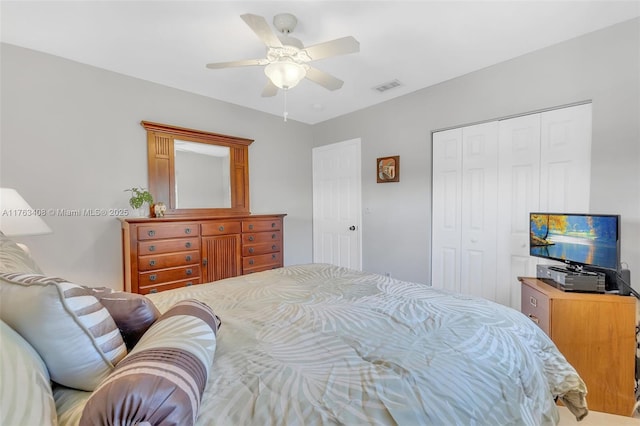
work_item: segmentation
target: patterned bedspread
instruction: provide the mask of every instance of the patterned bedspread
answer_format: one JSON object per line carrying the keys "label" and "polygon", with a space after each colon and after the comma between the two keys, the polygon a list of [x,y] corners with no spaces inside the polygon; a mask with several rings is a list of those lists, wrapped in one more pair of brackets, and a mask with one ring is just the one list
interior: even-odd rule
{"label": "patterned bedspread", "polygon": [[521,313],[486,300],[446,292],[422,285],[322,264],[287,267],[149,296],[162,312],[185,298],[196,298],[210,305],[222,321],[213,366],[199,412],[197,425],[356,425],[369,424],[392,425],[552,425],[559,419],[554,397],[560,396],[579,418],[586,414],[585,385],[546,335]]}

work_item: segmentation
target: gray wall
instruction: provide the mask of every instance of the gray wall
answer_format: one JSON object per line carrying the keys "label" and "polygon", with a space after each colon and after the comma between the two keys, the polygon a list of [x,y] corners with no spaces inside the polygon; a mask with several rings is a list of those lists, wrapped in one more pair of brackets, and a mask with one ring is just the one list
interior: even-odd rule
{"label": "gray wall", "polygon": [[[593,130],[590,210],[594,213],[618,213],[622,215],[622,261],[629,265],[636,288],[640,288],[640,20],[636,19],[535,52],[351,114],[316,125],[313,129],[314,147],[359,137],[362,141],[363,221],[363,269],[375,272],[389,271],[398,278],[421,282],[430,282],[431,161],[431,133],[436,130],[509,116],[587,100],[593,100]],[[375,184],[375,158],[388,155],[400,155],[400,183]],[[396,242],[398,247],[389,253],[382,242]]]}
{"label": "gray wall", "polygon": [[[312,126],[302,124],[214,100],[12,46],[1,45],[1,100],[0,185],[17,188],[34,208],[94,208],[127,207],[126,187],[147,185],[145,130],[138,123],[147,120],[255,139],[250,148],[251,210],[255,213],[285,212],[285,264],[311,262],[311,147],[356,138],[362,138],[363,201],[363,269],[374,272],[389,272],[397,278],[429,283],[431,196],[431,131],[588,100],[593,100],[593,124],[591,212],[613,212],[622,214],[622,260],[630,266],[633,280],[640,283],[640,19],[628,22],[505,62],[367,109]],[[54,234],[22,238],[46,272],[89,284],[119,287],[122,281],[119,222],[113,217],[56,217],[45,217]],[[401,178],[399,183],[375,184],[375,158],[389,155],[401,155]],[[383,248],[395,241],[397,249],[390,252]],[[294,159],[281,168],[282,158]]]}
{"label": "gray wall", "polygon": [[[251,212],[256,213],[285,213],[285,264],[311,262],[312,213],[311,178],[311,128],[307,125],[244,108],[14,46],[2,44],[0,48],[1,62],[0,185],[17,189],[32,207],[48,209],[128,208],[128,196],[123,190],[135,186],[147,186],[146,132],[139,122],[145,120],[254,139],[249,151]],[[36,260],[46,273],[87,284],[122,288],[122,271],[120,222],[114,217],[73,217],[57,215],[43,218],[53,230],[53,234],[16,239],[27,244]],[[284,167],[272,167],[284,158],[296,158]]]}

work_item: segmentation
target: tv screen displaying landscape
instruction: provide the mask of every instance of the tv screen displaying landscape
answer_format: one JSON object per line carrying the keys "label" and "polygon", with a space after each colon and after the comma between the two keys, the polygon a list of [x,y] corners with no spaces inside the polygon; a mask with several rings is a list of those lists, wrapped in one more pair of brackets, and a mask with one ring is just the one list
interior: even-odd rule
{"label": "tv screen displaying landscape", "polygon": [[587,265],[597,266],[612,269],[618,269],[618,216],[612,215],[587,215],[531,213],[530,218],[530,254],[534,256]]}

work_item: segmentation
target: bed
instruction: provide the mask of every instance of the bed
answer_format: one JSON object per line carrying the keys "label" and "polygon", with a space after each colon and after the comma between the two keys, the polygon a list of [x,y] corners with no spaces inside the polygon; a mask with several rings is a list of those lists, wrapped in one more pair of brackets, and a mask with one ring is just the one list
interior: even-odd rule
{"label": "bed", "polygon": [[[560,398],[579,420],[587,414],[585,384],[543,332],[519,312],[486,300],[434,289],[428,286],[325,264],[310,264],[287,267],[151,295],[147,297],[164,316],[177,305],[191,301],[203,302],[221,322],[207,355],[210,360],[194,412],[195,425],[369,425],[554,425],[560,420],[555,400]],[[99,393],[55,385],[53,391],[58,425],[82,425],[81,417],[86,404]],[[145,335],[132,352],[142,346]]]}

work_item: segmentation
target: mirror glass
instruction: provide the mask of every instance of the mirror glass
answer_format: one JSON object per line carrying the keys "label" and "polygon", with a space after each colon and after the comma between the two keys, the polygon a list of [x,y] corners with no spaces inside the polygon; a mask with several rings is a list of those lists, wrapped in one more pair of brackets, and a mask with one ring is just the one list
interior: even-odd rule
{"label": "mirror glass", "polygon": [[231,208],[230,158],[230,147],[199,143],[175,139],[174,143],[175,191],[175,208],[183,209],[200,208]]}

